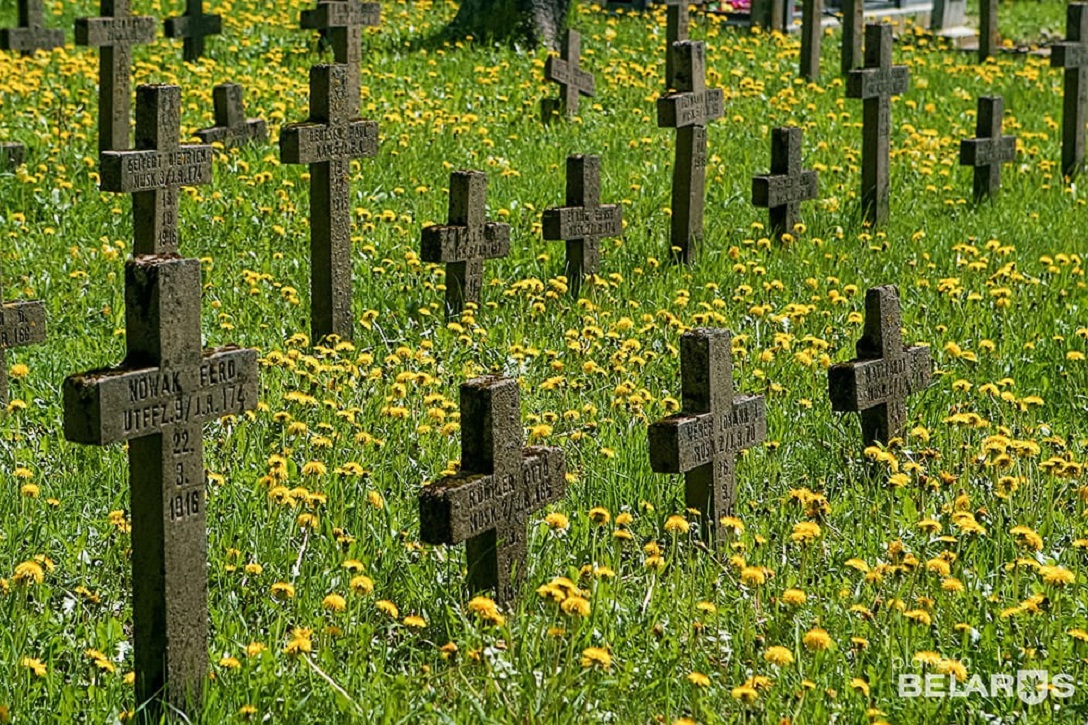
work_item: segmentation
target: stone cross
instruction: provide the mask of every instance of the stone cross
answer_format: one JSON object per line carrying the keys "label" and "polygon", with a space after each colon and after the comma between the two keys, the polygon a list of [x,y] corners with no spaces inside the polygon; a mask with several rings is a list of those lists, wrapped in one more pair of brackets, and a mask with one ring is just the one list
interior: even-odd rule
{"label": "stone cross", "polygon": [[46,318],[44,304],[39,301],[23,301],[3,304],[2,288],[0,288],[0,405],[6,406],[9,400],[9,387],[6,351],[11,348],[43,343],[46,339]]}
{"label": "stone cross", "polygon": [[998,27],[998,0],[980,0],[979,41],[979,63],[984,62],[987,58],[995,56],[1000,45],[1000,39]]}
{"label": "stone cross", "polygon": [[21,143],[15,142],[4,142],[0,144],[0,172],[13,170],[25,162],[26,147]]}
{"label": "stone cross", "polygon": [[164,32],[167,38],[183,38],[183,56],[185,61],[197,61],[204,53],[206,36],[222,34],[222,16],[217,14],[205,14],[203,8],[203,0],[186,0],[186,11],[183,15],[169,18],[164,21]]}
{"label": "stone cross", "polygon": [[281,130],[280,149],[282,162],[289,164],[308,164],[310,172],[311,333],[314,344],[333,334],[344,340],[353,340],[351,246],[351,159],[376,156],[378,145],[378,126],[376,122],[358,119],[358,88],[353,96],[349,69],[341,64],[313,66],[310,71],[310,115],[307,121],[286,126]]}
{"label": "stone cross", "polygon": [[889,149],[891,129],[891,97],[905,93],[909,86],[909,69],[904,66],[892,66],[893,37],[891,25],[870,24],[866,26],[865,68],[851,71],[847,79],[846,96],[864,100],[861,205],[865,219],[874,225],[882,225],[887,221],[889,209]]}
{"label": "stone cross", "polygon": [[1015,159],[1017,140],[1016,136],[1003,136],[1003,99],[999,97],[979,97],[978,102],[976,129],[977,138],[961,140],[959,164],[974,167],[974,197],[977,201],[995,194],[1001,186],[1001,167],[1003,163],[1011,163]]}
{"label": "stone cross", "polygon": [[666,17],[666,91],[677,89],[674,78],[676,71],[677,61],[674,49],[674,44],[679,41],[685,41],[689,39],[689,0],[667,0]]}
{"label": "stone cross", "polygon": [[700,531],[704,540],[721,541],[720,518],[732,513],[735,499],[735,458],[738,452],[764,441],[766,437],[765,401],[762,396],[734,395],[730,331],[722,329],[696,328],[681,337],[681,374],[682,412],[653,423],[648,430],[649,454],[652,471],[659,473],[685,473],[685,505],[700,512]]}
{"label": "stone cross", "polygon": [[456,171],[451,173],[447,224],[428,226],[422,230],[421,259],[428,263],[446,263],[445,288],[445,299],[448,316],[459,316],[466,303],[480,304],[484,259],[505,257],[509,253],[510,239],[510,226],[504,223],[488,222],[486,218],[487,175],[478,171]]}
{"label": "stone cross", "polygon": [[566,207],[546,209],[542,215],[543,237],[547,240],[564,240],[566,244],[566,256],[565,273],[572,296],[578,297],[582,282],[587,276],[596,274],[599,261],[599,239],[606,237],[621,236],[623,232],[622,209],[619,205],[600,205],[600,157],[596,155],[572,155],[567,157],[566,180]]}
{"label": "stone cross", "polygon": [[197,131],[195,135],[205,144],[220,143],[227,148],[244,145],[251,142],[264,144],[267,140],[268,136],[266,123],[263,119],[255,118],[247,119],[243,102],[244,91],[242,85],[231,83],[216,85],[213,91],[215,126]]}
{"label": "stone cross", "polygon": [[42,0],[18,0],[18,27],[0,29],[0,49],[19,52],[24,56],[33,56],[38,49],[46,50],[63,46],[65,39],[63,30],[44,27]]}
{"label": "stone cross", "polygon": [[864,0],[841,0],[842,28],[841,74],[845,76],[862,65],[863,55]]}
{"label": "stone cross", "polygon": [[694,261],[702,244],[707,150],[706,126],[709,122],[722,116],[724,112],[724,97],[722,89],[706,89],[705,84],[706,51],[704,42],[680,41],[673,45],[677,63],[674,81],[677,88],[676,92],[663,95],[657,102],[658,127],[677,128],[677,136],[672,189],[670,243],[674,257],[688,264]]}
{"label": "stone cross", "polygon": [[130,15],[130,0],[101,0],[101,18],[78,18],[75,22],[75,37],[77,45],[100,48],[99,78],[99,151],[128,149],[130,135],[132,46],[139,44],[146,44],[155,41],[157,21],[152,17]]}
{"label": "stone cross", "polygon": [[900,306],[897,288],[893,285],[868,289],[865,302],[866,309],[863,335],[856,345],[857,358],[849,362],[833,365],[829,370],[829,391],[833,410],[840,412],[860,412],[864,446],[887,442],[904,435],[906,423],[906,397],[929,386],[932,363],[929,347],[906,347],[902,341]]}
{"label": "stone cross", "polygon": [[201,262],[169,254],[136,256],[125,264],[127,355],[121,367],[68,376],[63,385],[65,438],[73,442],[98,446],[128,442],[132,527],[133,628],[136,701],[149,722],[158,722],[164,710],[178,709],[196,722],[208,666],[208,633],[205,470],[203,460],[202,423],[254,409],[258,396],[257,352],[249,349],[225,348],[202,351],[200,326]]}
{"label": "stone cross", "polygon": [[543,99],[542,104],[542,114],[545,121],[560,113],[572,118],[578,114],[580,94],[592,98],[595,94],[595,77],[580,67],[581,53],[581,34],[574,30],[567,30],[563,39],[560,58],[549,56],[546,62],[544,72],[546,80],[557,83],[560,87],[560,99]]}
{"label": "stone cross", "polygon": [[499,602],[507,603],[513,600],[525,569],[528,517],[548,504],[562,499],[565,493],[565,459],[561,449],[552,447],[523,447],[518,385],[515,379],[491,376],[473,379],[460,386],[461,431],[461,468],[457,474],[423,487],[419,493],[420,535],[424,543],[452,545],[466,542],[469,590],[475,592],[493,589]]}
{"label": "stone cross", "polygon": [[772,135],[771,174],[753,177],[752,200],[755,206],[769,209],[771,232],[780,240],[785,233],[793,234],[801,202],[817,198],[818,192],[818,175],[816,171],[802,169],[803,130],[797,127],[773,128]]}
{"label": "stone cross", "polygon": [[180,145],[181,90],[178,86],[160,85],[142,85],[137,88],[136,130],[136,150],[103,152],[100,157],[101,173],[100,188],[104,191],[133,195],[134,255],[177,253],[178,249],[178,204],[180,187],[207,184],[212,180],[212,148],[207,145]]}
{"label": "stone cross", "polygon": [[1072,178],[1081,171],[1085,157],[1085,128],[1088,109],[1088,3],[1070,3],[1067,8],[1067,33],[1065,42],[1054,44],[1051,48],[1051,66],[1065,68],[1064,88],[1062,142],[1062,175]]}
{"label": "stone cross", "polygon": [[753,28],[758,26],[768,31],[773,31],[782,33],[786,32],[787,18],[787,1],[792,4],[792,0],[750,0],[750,21]]}
{"label": "stone cross", "polygon": [[362,46],[362,28],[380,25],[380,4],[376,2],[362,2],[358,0],[321,0],[314,9],[302,11],[300,15],[300,26],[305,29],[322,31],[332,46],[335,63],[345,65],[347,72],[346,86],[348,95],[347,104],[353,117],[359,113],[361,80]]}
{"label": "stone cross", "polygon": [[823,30],[822,22],[823,6],[822,0],[804,0],[802,10],[800,74],[802,78],[812,81],[818,80],[820,73],[820,59]]}

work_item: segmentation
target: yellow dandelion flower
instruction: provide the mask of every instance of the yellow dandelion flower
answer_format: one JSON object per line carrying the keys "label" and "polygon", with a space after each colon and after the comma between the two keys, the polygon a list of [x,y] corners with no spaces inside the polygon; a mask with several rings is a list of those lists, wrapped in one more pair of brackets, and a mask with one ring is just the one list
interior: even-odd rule
{"label": "yellow dandelion flower", "polygon": [[852,678],[849,683],[850,688],[862,693],[865,697],[869,697],[870,691],[870,686],[864,679],[858,678]]}
{"label": "yellow dandelion flower", "polygon": [[791,651],[787,648],[783,646],[771,646],[766,649],[763,654],[764,660],[778,667],[784,667],[794,663],[795,659]]}
{"label": "yellow dandelion flower", "polygon": [[289,583],[283,581],[274,583],[271,587],[271,592],[274,599],[284,600],[293,598],[295,594],[295,587]]}
{"label": "yellow dandelion flower", "polygon": [[12,580],[14,584],[19,585],[41,584],[44,580],[44,571],[41,565],[34,561],[24,561],[16,566]]}
{"label": "yellow dandelion flower", "polygon": [[375,603],[377,609],[393,619],[399,619],[399,610],[395,604],[388,600],[380,600]]}
{"label": "yellow dandelion flower", "polygon": [[40,660],[35,658],[25,657],[20,660],[21,666],[30,670],[36,677],[44,677],[47,673],[47,666]]}
{"label": "yellow dandelion flower", "polygon": [[805,647],[811,651],[821,651],[829,649],[833,643],[829,634],[823,628],[813,628],[804,635],[802,641]]}
{"label": "yellow dandelion flower", "polygon": [[403,620],[403,625],[410,628],[419,629],[425,628],[427,624],[426,620],[422,617],[417,615],[408,615]]}
{"label": "yellow dandelion flower", "polygon": [[804,591],[794,588],[786,589],[781,596],[781,602],[790,606],[798,607],[802,605],[806,602],[807,596]]}
{"label": "yellow dandelion flower", "polygon": [[554,530],[566,530],[569,526],[569,521],[568,517],[561,513],[553,512],[545,516],[545,521],[550,528]]}
{"label": "yellow dandelion flower", "polygon": [[606,649],[598,647],[589,647],[584,649],[581,658],[581,667],[588,668],[598,667],[605,670],[610,669],[612,662],[612,658],[610,654]]}
{"label": "yellow dandelion flower", "polygon": [[591,521],[596,524],[601,525],[607,524],[611,520],[611,516],[608,510],[603,507],[594,507],[589,511],[588,515]]}
{"label": "yellow dandelion flower", "polygon": [[323,599],[322,604],[323,608],[327,611],[334,612],[343,612],[346,608],[346,599],[341,595],[334,593],[330,593]]}
{"label": "yellow dandelion flower", "polygon": [[766,576],[762,568],[758,567],[746,566],[741,570],[740,576],[742,583],[751,586],[759,586],[764,584],[766,580]]}
{"label": "yellow dandelion flower", "polygon": [[365,596],[371,594],[374,589],[374,583],[368,576],[362,575],[357,575],[350,580],[349,586],[353,593]]}
{"label": "yellow dandelion flower", "polygon": [[710,685],[710,681],[709,677],[702,673],[693,671],[687,675],[687,680],[697,687],[704,688]]}
{"label": "yellow dandelion flower", "polygon": [[746,684],[733,688],[731,691],[731,696],[736,699],[746,703],[751,703],[758,699],[759,695],[758,691],[752,686]]}
{"label": "yellow dandelion flower", "polygon": [[1043,566],[1039,567],[1039,573],[1045,584],[1060,587],[1075,583],[1076,577],[1072,571],[1060,566],[1055,565],[1053,566]]}
{"label": "yellow dandelion flower", "polygon": [[677,515],[673,515],[668,517],[664,525],[664,530],[669,533],[676,534],[688,533],[690,526],[688,522],[683,516]]}

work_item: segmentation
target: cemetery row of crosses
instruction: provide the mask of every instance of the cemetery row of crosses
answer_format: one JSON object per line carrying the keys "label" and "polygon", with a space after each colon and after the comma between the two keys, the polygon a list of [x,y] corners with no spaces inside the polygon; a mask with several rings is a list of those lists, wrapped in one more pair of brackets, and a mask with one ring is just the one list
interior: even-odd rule
{"label": "cemetery row of crosses", "polygon": [[[102,0],[102,17],[82,19],[76,25],[76,43],[101,49],[99,148],[102,191],[132,195],[133,256],[124,267],[126,355],[120,366],[73,375],[63,385],[65,436],[89,446],[127,442],[132,513],[133,619],[137,703],[195,711],[207,676],[206,516],[202,424],[254,409],[259,397],[257,351],[233,347],[201,349],[201,268],[179,248],[178,190],[212,182],[212,142],[226,146],[267,140],[266,123],[244,116],[241,86],[227,82],[214,88],[216,127],[198,132],[202,145],[180,144],[181,89],[172,85],[136,88],[135,143],[129,149],[131,45],[154,40],[156,21],[130,15],[127,0]],[[425,543],[466,546],[468,590],[493,592],[499,603],[515,598],[526,555],[526,530],[530,515],[565,495],[566,465],[560,448],[524,446],[517,381],[484,376],[461,385],[461,468],[457,474],[424,487],[419,496],[420,536]],[[326,31],[337,63],[311,68],[309,118],[281,129],[281,160],[310,167],[312,331],[313,341],[353,339],[350,162],[377,154],[378,124],[358,118],[362,28],[379,22],[376,4],[324,0],[301,17],[301,27]],[[682,412],[650,425],[646,446],[654,472],[684,475],[684,497],[708,543],[721,539],[720,522],[733,510],[735,456],[768,435],[764,399],[734,391],[729,330],[701,328],[684,333],[681,343]],[[905,433],[907,398],[928,386],[932,364],[928,348],[905,345],[897,289],[876,285],[866,295],[864,328],[854,361],[831,367],[827,386],[833,410],[860,413],[864,445],[885,444]],[[670,238],[676,260],[692,265],[703,242],[707,125],[724,114],[722,91],[705,87],[705,45],[686,39],[686,7],[670,7],[669,91],[657,101],[657,125],[676,130]],[[511,227],[486,219],[487,176],[477,170],[451,173],[448,223],[423,229],[420,259],[446,265],[446,311],[452,316],[481,302],[484,260],[508,254]],[[848,72],[845,95],[864,101],[862,208],[871,224],[884,224],[889,212],[890,98],[908,90],[908,69],[892,65],[892,29],[884,24],[865,27],[864,67]],[[543,239],[566,242],[566,277],[575,298],[599,268],[599,240],[624,233],[620,206],[600,203],[600,156],[576,153],[567,159],[565,204],[542,213]],[[817,198],[817,173],[802,168],[802,132],[797,127],[773,130],[770,173],[752,179],[752,203],[769,209],[771,229],[779,239],[795,230],[801,202]],[[1067,69],[1062,168],[1072,175],[1084,161],[1088,5],[1069,5],[1069,43],[1056,45],[1052,63]],[[963,141],[961,163],[975,168],[974,196],[981,200],[999,189],[1001,166],[1015,158],[1016,138],[1002,135],[1003,99],[985,96],[978,101],[978,138]],[[578,113],[579,95],[594,95],[594,77],[580,67],[580,36],[568,30],[560,57],[549,59],[545,75],[560,84],[562,94],[542,107],[544,123]],[[0,339],[4,348],[45,342],[45,314],[40,302],[4,304]],[[19,0],[21,27],[0,35],[5,48],[29,53],[63,43],[63,33],[43,28],[40,1]],[[184,38],[186,60],[205,53],[205,37],[221,32],[219,17],[204,14],[201,1],[188,0],[185,15],[166,21],[167,36]],[[11,149],[7,160],[19,163],[24,151]]]}

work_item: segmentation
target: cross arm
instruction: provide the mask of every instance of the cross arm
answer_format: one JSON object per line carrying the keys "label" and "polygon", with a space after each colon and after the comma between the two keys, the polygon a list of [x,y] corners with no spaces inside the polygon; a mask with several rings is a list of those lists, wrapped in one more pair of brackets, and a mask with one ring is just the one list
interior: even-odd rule
{"label": "cross arm", "polygon": [[510,243],[510,225],[502,223],[488,222],[483,225],[482,230],[456,225],[434,225],[422,229],[421,258],[424,262],[438,263],[447,263],[478,259],[484,259],[504,257],[508,254]]}
{"label": "cross arm", "polygon": [[24,301],[4,304],[0,310],[0,349],[7,349],[13,347],[40,343],[46,340],[46,319],[44,303],[40,301]]}
{"label": "cross arm", "polygon": [[897,399],[905,399],[908,395],[926,388],[930,384],[932,368],[931,348],[915,346],[907,348],[902,356],[891,359],[856,360],[834,365],[829,369],[829,394],[833,410],[840,412],[856,412]]}
{"label": "cross arm", "polygon": [[558,83],[574,86],[583,95],[591,97],[595,95],[595,76],[590,72],[577,68],[572,68],[570,62],[551,56],[546,60],[544,73],[547,80]]}
{"label": "cross arm", "polygon": [[652,471],[659,473],[683,473],[710,462],[720,453],[748,448],[766,438],[766,423],[765,404],[762,396],[736,396],[730,412],[726,415],[680,413],[656,422],[649,427],[649,452]]}
{"label": "cross arm", "polygon": [[316,8],[302,11],[300,15],[300,28],[310,30],[319,30],[337,27],[370,26],[376,26],[380,24],[380,3],[367,3],[350,0],[346,2],[331,2],[325,1],[319,2]]}
{"label": "cross arm", "polygon": [[168,425],[203,422],[254,409],[259,395],[257,350],[225,347],[205,351],[198,370],[184,372],[151,368],[131,370],[125,369],[107,369],[69,376],[63,384],[65,437],[72,442],[101,445],[152,435]]}
{"label": "cross arm", "polygon": [[658,127],[678,128],[689,126],[705,126],[710,121],[721,117],[724,113],[724,92],[718,88],[695,92],[683,92],[668,94],[657,100]]}
{"label": "cross arm", "polygon": [[217,14],[205,14],[198,16],[185,15],[168,18],[164,21],[164,35],[169,38],[183,38],[195,35],[194,31],[198,25],[202,34],[209,35],[222,34],[222,16]]}
{"label": "cross arm", "polygon": [[27,52],[39,49],[54,48],[64,45],[65,37],[63,29],[39,28],[29,28],[15,27],[0,29],[0,49],[11,51]]}
{"label": "cross arm", "polygon": [[75,37],[77,45],[94,47],[122,45],[148,44],[156,39],[157,21],[154,17],[142,16],[117,17],[77,18],[75,24]]}
{"label": "cross arm", "polygon": [[561,240],[616,236],[623,235],[622,210],[618,205],[602,205],[594,208],[576,207],[563,207],[546,209],[542,215],[543,237],[547,240]]}
{"label": "cross arm", "polygon": [[847,98],[864,99],[888,97],[904,94],[909,88],[909,69],[905,66],[893,66],[887,69],[881,68],[867,68],[852,70],[847,77],[846,94]]}
{"label": "cross arm", "polygon": [[566,469],[561,449],[548,447],[530,447],[524,449],[518,478],[511,476],[499,481],[494,475],[463,472],[423,487],[419,495],[420,529],[421,540],[430,544],[456,544],[524,517],[529,513],[562,498],[564,494]]}
{"label": "cross arm", "polygon": [[1076,42],[1064,42],[1051,45],[1050,67],[1071,68],[1078,68],[1088,66],[1088,44]]}
{"label": "cross arm", "polygon": [[212,179],[212,148],[208,145],[184,145],[173,151],[144,150],[136,151],[106,151],[101,154],[101,189],[109,192],[130,193],[156,190],[171,186],[192,186],[210,183]]}
{"label": "cross arm", "polygon": [[974,166],[986,166],[996,163],[1011,162],[1015,157],[1017,141],[1016,136],[1003,136],[998,139],[989,138],[965,139],[961,141],[959,165]]}
{"label": "cross arm", "polygon": [[752,203],[758,207],[774,207],[816,198],[818,194],[818,173],[813,170],[803,170],[799,177],[792,177],[782,174],[776,174],[753,177],[752,194]]}
{"label": "cross arm", "polygon": [[367,120],[355,120],[343,126],[333,126],[308,122],[286,125],[281,132],[281,162],[289,164],[310,164],[326,162],[338,159],[371,157],[377,155],[378,141],[378,126],[376,122]]}

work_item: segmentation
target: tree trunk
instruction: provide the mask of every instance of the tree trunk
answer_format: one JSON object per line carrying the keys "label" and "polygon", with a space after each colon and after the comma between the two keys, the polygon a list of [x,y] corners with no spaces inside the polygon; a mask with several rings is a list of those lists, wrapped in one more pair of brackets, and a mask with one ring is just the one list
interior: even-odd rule
{"label": "tree trunk", "polygon": [[565,26],[571,0],[462,0],[459,10],[447,30],[453,34],[461,36],[472,34],[476,39],[490,41],[524,42],[532,46],[543,44],[551,48],[556,48]]}

